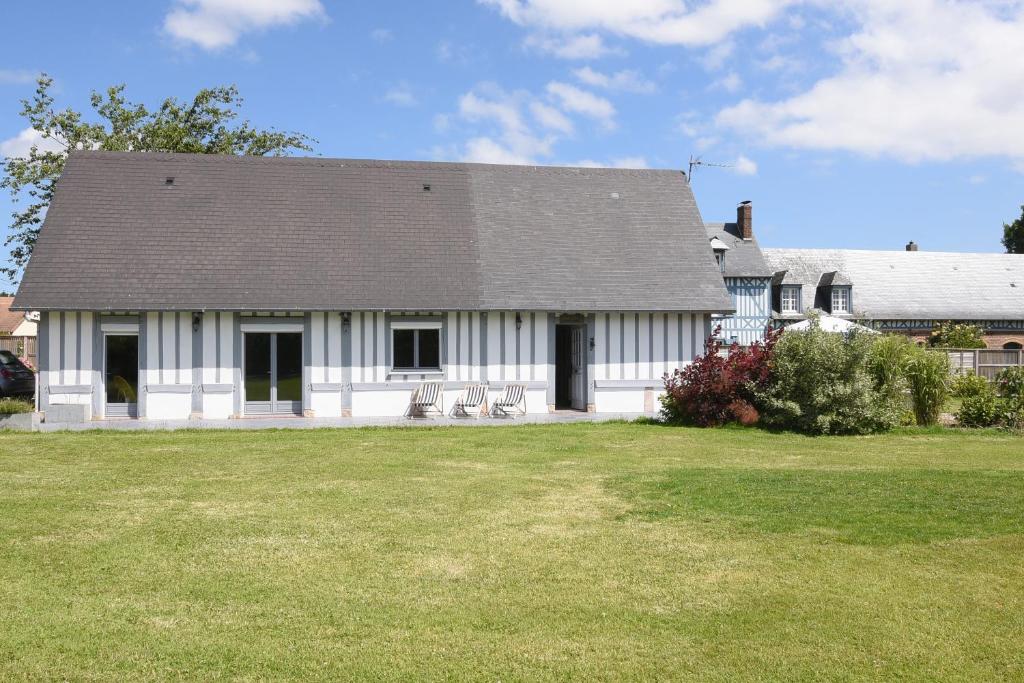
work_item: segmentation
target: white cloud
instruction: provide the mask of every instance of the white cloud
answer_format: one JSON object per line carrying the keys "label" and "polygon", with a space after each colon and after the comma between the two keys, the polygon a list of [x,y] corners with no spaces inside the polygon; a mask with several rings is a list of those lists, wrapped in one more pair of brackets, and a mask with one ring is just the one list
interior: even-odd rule
{"label": "white cloud", "polygon": [[909,162],[991,156],[1008,158],[1015,163],[1024,163],[1024,63],[1019,54],[1024,41],[1024,4],[1017,0],[1005,2],[972,2],[953,0],[920,0],[901,2],[858,0],[850,5],[856,29],[836,46],[841,60],[837,73],[823,78],[793,97],[771,101],[748,99],[721,111],[715,120],[719,126],[748,135],[770,145],[829,150],[845,150],[872,156],[886,156]]}
{"label": "white cloud", "polygon": [[615,124],[614,119],[616,111],[611,101],[566,83],[554,81],[547,84],[546,90],[560,102],[561,106],[565,111],[577,113],[598,120],[605,128],[613,128]]}
{"label": "white cloud", "polygon": [[528,124],[523,114],[523,109],[531,97],[526,93],[508,93],[493,84],[483,84],[462,96],[459,101],[459,115],[463,120],[489,128],[486,134],[474,136],[466,142],[464,151],[460,155],[463,160],[483,163],[532,164],[540,157],[549,157],[556,138],[551,135],[538,135]]}
{"label": "white cloud", "polygon": [[654,82],[644,78],[640,72],[628,69],[619,71],[610,75],[597,71],[588,66],[573,71],[574,75],[582,82],[595,87],[644,94],[649,94],[655,92],[657,88]]}
{"label": "white cloud", "polygon": [[16,135],[0,142],[0,157],[7,158],[24,158],[28,156],[33,145],[37,146],[42,151],[60,151],[64,149],[64,145],[52,138],[44,138],[39,132],[32,128],[25,128]]}
{"label": "white cloud", "polygon": [[528,36],[524,42],[525,46],[563,59],[574,60],[590,60],[614,54],[623,54],[620,49],[608,47],[601,36],[592,33],[590,34],[573,34],[556,36],[535,34]]}
{"label": "white cloud", "polygon": [[574,130],[573,122],[558,109],[542,102],[536,101],[530,103],[530,109],[535,120],[545,128],[567,134],[572,134]]}
{"label": "white cloud", "polygon": [[288,25],[304,20],[326,17],[324,9],[319,0],[176,0],[174,8],[165,16],[164,29],[168,34],[185,43],[191,43],[209,51],[234,45],[243,33],[267,29],[277,25]]}
{"label": "white cloud", "polygon": [[732,169],[736,174],[748,176],[756,175],[758,171],[758,166],[754,161],[743,155],[739,155],[732,163]]}
{"label": "white cloud", "polygon": [[495,7],[506,17],[517,24],[544,30],[572,33],[598,30],[653,43],[698,46],[715,45],[735,31],[752,26],[763,26],[775,19],[792,0],[710,0],[691,9],[681,0],[586,0],[477,0],[483,4]]}
{"label": "white cloud", "polygon": [[413,107],[418,105],[418,101],[413,92],[409,84],[403,81],[387,90],[383,97],[384,101],[402,107]]}
{"label": "white cloud", "polygon": [[27,84],[35,82],[38,76],[38,72],[16,69],[0,69],[0,84]]}
{"label": "white cloud", "polygon": [[734,93],[740,90],[743,84],[742,78],[735,72],[730,72],[724,77],[713,82],[710,87],[712,89],[721,89],[730,93]]}
{"label": "white cloud", "polygon": [[644,169],[649,167],[645,158],[641,156],[627,157],[614,159],[607,163],[598,161],[591,159],[585,159],[575,162],[574,166],[589,168],[613,168],[636,169]]}
{"label": "white cloud", "polygon": [[389,42],[393,40],[394,36],[393,32],[389,29],[385,28],[378,28],[371,31],[370,36],[371,40],[381,44]]}

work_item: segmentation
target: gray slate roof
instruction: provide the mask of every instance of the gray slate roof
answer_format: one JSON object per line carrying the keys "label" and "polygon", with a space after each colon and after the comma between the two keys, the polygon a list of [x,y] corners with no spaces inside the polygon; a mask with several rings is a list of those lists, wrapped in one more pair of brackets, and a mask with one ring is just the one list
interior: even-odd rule
{"label": "gray slate roof", "polygon": [[707,236],[709,240],[716,237],[726,244],[729,248],[725,256],[725,266],[722,274],[727,277],[771,277],[772,269],[766,264],[757,241],[756,236],[749,240],[743,240],[736,223],[706,223],[705,227]]}
{"label": "gray slate roof", "polygon": [[764,258],[776,273],[776,283],[802,284],[804,301],[813,301],[814,291],[823,277],[829,280],[835,272],[834,284],[851,284],[854,317],[879,320],[1011,320],[1024,318],[1024,256],[992,253],[971,253],[798,249],[763,249]]}
{"label": "gray slate roof", "polygon": [[277,158],[149,153],[77,152],[70,156],[15,303],[21,309],[146,310],[486,310],[490,309],[724,311],[732,309],[693,197],[683,172],[302,158]]}

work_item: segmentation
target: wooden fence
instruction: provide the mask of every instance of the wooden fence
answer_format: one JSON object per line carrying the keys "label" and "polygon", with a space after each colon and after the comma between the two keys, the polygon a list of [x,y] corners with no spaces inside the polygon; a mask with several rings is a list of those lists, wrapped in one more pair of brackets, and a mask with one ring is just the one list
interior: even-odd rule
{"label": "wooden fence", "polygon": [[953,374],[973,373],[991,380],[1002,370],[1006,368],[1024,365],[1024,350],[982,349],[947,349]]}
{"label": "wooden fence", "polygon": [[0,337],[0,350],[6,350],[11,352],[23,359],[27,359],[33,368],[38,367],[37,358],[37,338],[20,336],[16,337],[7,336],[5,337]]}

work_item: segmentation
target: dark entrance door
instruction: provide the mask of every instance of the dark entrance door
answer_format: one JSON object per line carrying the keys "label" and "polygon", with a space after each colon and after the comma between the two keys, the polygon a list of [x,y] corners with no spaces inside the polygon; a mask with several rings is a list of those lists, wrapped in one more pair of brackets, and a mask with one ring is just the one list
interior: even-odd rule
{"label": "dark entrance door", "polygon": [[244,352],[245,412],[249,414],[302,414],[302,334],[297,332],[284,333],[245,333]]}
{"label": "dark entrance door", "polygon": [[139,368],[138,335],[115,335],[109,334],[104,337],[105,346],[104,361],[105,417],[137,417],[138,372]]}
{"label": "dark entrance door", "polygon": [[557,409],[571,409],[573,405],[572,395],[573,381],[572,351],[573,335],[573,326],[567,325],[556,325],[555,330],[556,334],[555,347],[555,404]]}

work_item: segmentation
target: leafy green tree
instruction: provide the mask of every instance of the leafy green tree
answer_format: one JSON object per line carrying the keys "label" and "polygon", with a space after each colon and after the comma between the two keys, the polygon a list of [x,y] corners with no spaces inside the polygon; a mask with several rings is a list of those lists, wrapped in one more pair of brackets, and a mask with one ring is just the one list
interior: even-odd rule
{"label": "leafy green tree", "polygon": [[31,255],[56,184],[70,150],[142,151],[281,156],[297,150],[309,151],[314,140],[304,134],[254,128],[247,120],[237,120],[243,99],[234,85],[201,89],[190,102],[167,97],[155,110],[129,101],[124,96],[125,84],[111,86],[104,94],[93,91],[90,104],[99,121],[88,122],[81,113],[70,108],[57,110],[50,92],[53,80],[42,73],[33,97],[22,101],[22,114],[47,144],[34,145],[26,157],[4,159],[1,187],[10,191],[15,201],[23,200],[28,204],[12,214],[11,231],[5,243],[10,249],[9,265],[0,268],[0,272],[14,280]]}
{"label": "leafy green tree", "polygon": [[948,321],[935,326],[929,336],[927,343],[929,347],[965,349],[987,348],[984,339],[984,331],[981,326],[967,323],[956,323]]}
{"label": "leafy green tree", "polygon": [[1003,234],[1002,243],[1005,248],[1007,253],[1018,254],[1024,254],[1024,204],[1021,207],[1021,216],[1011,223],[1003,225]]}

